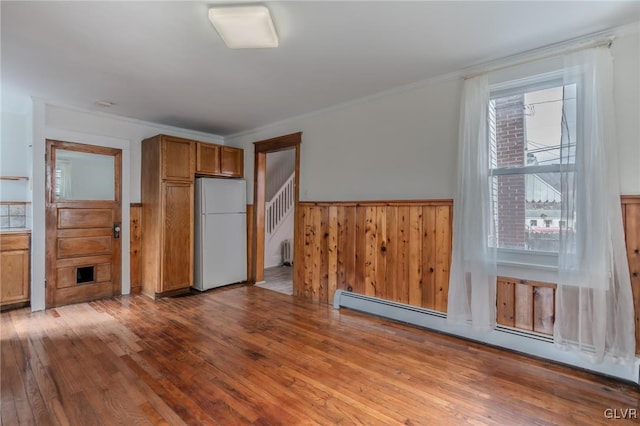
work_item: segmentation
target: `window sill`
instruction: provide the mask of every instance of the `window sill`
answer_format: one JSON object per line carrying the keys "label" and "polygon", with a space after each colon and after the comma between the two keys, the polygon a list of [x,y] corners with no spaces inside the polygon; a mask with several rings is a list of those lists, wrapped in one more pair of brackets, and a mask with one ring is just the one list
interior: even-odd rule
{"label": "window sill", "polygon": [[512,261],[497,261],[497,271],[499,276],[507,276],[513,278],[553,283],[557,283],[557,273],[558,269],[556,265],[537,264]]}
{"label": "window sill", "polygon": [[525,269],[532,269],[549,271],[553,272],[557,272],[558,268],[557,266],[553,265],[540,264],[526,263],[514,261],[498,261],[497,263],[498,267],[504,266],[507,267],[515,267]]}

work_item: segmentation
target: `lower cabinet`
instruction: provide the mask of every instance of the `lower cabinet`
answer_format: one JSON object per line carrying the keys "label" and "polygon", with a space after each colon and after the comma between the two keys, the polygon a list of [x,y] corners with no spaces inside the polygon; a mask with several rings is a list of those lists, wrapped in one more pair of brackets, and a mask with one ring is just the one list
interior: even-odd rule
{"label": "lower cabinet", "polygon": [[162,277],[159,282],[161,287],[157,289],[157,294],[181,289],[188,289],[193,283],[193,252],[194,248],[193,229],[194,212],[193,207],[193,184],[178,182],[164,182],[162,186],[163,192],[162,212],[163,216],[161,250],[161,262],[160,266]]}
{"label": "lower cabinet", "polygon": [[25,303],[29,301],[30,278],[30,233],[26,232],[22,233],[10,232],[0,234],[0,306],[6,306],[21,303]]}
{"label": "lower cabinet", "polygon": [[142,238],[142,293],[154,298],[188,291],[193,282],[193,259],[194,241],[193,237],[194,201],[193,195],[194,187],[193,183],[176,181],[162,181],[157,188],[156,197],[148,197],[147,201],[143,201]]}

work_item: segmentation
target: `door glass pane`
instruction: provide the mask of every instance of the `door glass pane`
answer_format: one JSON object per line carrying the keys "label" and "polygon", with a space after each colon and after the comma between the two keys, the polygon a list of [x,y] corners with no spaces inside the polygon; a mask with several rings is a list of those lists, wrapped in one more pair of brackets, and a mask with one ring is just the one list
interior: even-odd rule
{"label": "door glass pane", "polygon": [[56,154],[54,180],[56,200],[115,200],[115,156],[57,149]]}

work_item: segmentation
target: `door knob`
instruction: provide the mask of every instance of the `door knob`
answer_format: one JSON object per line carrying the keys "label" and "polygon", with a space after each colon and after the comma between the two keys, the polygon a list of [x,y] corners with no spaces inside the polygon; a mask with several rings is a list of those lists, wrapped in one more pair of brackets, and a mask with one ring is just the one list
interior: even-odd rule
{"label": "door knob", "polygon": [[121,223],[115,223],[113,227],[113,236],[115,239],[119,239],[120,237],[121,227]]}

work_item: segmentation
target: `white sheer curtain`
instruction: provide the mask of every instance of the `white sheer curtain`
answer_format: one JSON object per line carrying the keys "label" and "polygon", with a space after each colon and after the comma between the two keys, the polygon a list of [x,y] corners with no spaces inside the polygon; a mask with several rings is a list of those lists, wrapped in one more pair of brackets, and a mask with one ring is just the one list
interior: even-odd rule
{"label": "white sheer curtain", "polygon": [[490,165],[487,112],[489,103],[488,75],[483,75],[465,80],[461,105],[458,154],[458,186],[454,204],[453,225],[453,251],[449,287],[447,320],[451,323],[471,324],[475,330],[490,330],[495,324],[496,290],[496,254],[494,217],[491,204],[489,171]]}
{"label": "white sheer curtain", "polygon": [[[578,118],[576,127],[575,171],[567,170],[562,175],[562,214],[559,265],[554,338],[557,345],[563,348],[579,351],[598,363],[607,355],[618,361],[629,361],[633,359],[635,346],[632,294],[625,248],[621,211],[613,105],[613,74],[611,57],[608,48],[594,48],[565,56],[565,85],[576,84]],[[566,99],[565,108],[571,107],[572,102]],[[565,133],[573,127],[565,126]]]}

